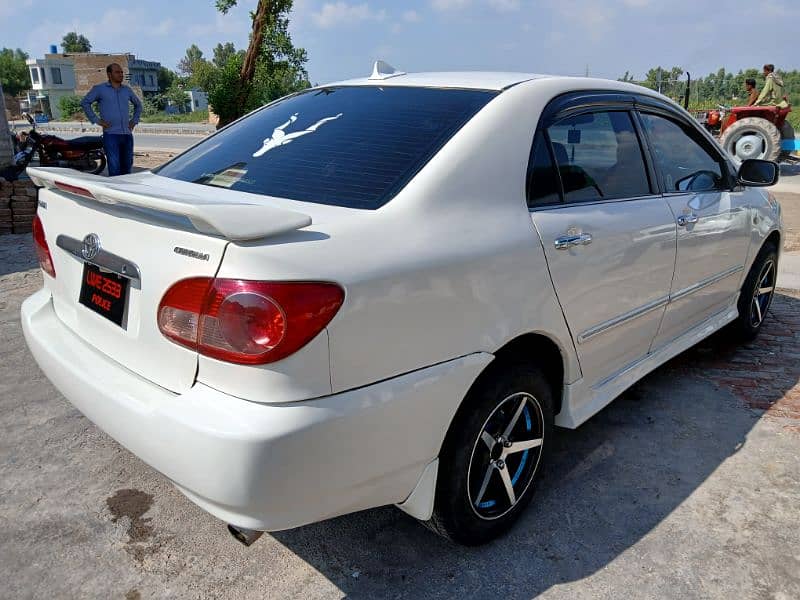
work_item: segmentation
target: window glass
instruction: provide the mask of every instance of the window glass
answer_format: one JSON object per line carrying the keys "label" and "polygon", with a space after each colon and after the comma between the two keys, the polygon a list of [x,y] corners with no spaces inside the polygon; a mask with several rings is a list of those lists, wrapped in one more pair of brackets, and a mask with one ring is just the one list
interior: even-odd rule
{"label": "window glass", "polygon": [[528,192],[528,206],[532,207],[560,202],[560,190],[558,176],[552,161],[545,137],[541,131],[535,135],[531,159],[529,164],[527,188]]}
{"label": "window glass", "polygon": [[41,75],[42,83],[45,84],[47,83],[46,75],[46,71],[45,68],[42,68],[41,71]]}
{"label": "window glass", "polygon": [[641,118],[653,152],[655,162],[662,175],[666,192],[683,191],[708,191],[725,188],[723,170],[718,158],[705,149],[696,141],[682,127],[672,120],[657,115],[642,113]]}
{"label": "window glass", "polygon": [[650,187],[640,145],[630,115],[626,112],[600,112],[569,117],[551,126],[548,130],[563,186],[566,202],[576,202],[641,196],[650,194]]}
{"label": "window glass", "polygon": [[389,201],[422,166],[476,113],[495,96],[496,92],[476,90],[365,86],[315,89],[283,100],[251,114],[203,141],[157,171],[160,175],[185,181],[298,200],[356,208],[375,209]]}
{"label": "window glass", "polygon": [[38,68],[31,68],[30,71],[33,84],[34,83],[38,83],[39,81]]}
{"label": "window glass", "polygon": [[60,68],[56,67],[52,67],[51,70],[52,79],[54,84],[62,84],[62,80]]}

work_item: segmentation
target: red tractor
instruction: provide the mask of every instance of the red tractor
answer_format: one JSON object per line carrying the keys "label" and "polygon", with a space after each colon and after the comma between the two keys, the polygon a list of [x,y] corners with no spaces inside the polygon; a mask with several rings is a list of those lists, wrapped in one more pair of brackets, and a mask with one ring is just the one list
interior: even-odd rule
{"label": "red tractor", "polygon": [[792,107],[780,108],[773,106],[744,106],[740,107],[723,107],[700,114],[700,120],[713,135],[719,136],[720,143],[729,154],[740,160],[755,158],[775,161],[789,157],[788,151],[782,148],[782,143],[785,139],[788,147],[793,147],[795,138],[794,130],[786,118]]}

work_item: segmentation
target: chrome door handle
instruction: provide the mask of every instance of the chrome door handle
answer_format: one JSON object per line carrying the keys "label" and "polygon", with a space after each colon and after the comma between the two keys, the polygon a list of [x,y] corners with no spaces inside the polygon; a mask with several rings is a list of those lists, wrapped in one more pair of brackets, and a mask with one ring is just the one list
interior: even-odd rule
{"label": "chrome door handle", "polygon": [[584,233],[579,235],[570,235],[557,238],[554,242],[555,248],[559,250],[569,249],[571,247],[582,245],[589,245],[592,241],[592,234]]}
{"label": "chrome door handle", "polygon": [[696,214],[686,214],[684,215],[680,215],[677,219],[677,224],[680,226],[686,226],[690,224],[694,224],[698,222],[699,218]]}

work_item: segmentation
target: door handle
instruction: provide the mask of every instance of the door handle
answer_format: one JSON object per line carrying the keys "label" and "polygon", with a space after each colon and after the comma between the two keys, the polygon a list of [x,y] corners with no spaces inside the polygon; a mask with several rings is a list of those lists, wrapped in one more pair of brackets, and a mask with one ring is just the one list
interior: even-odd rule
{"label": "door handle", "polygon": [[686,226],[690,224],[694,224],[698,222],[699,218],[696,214],[686,214],[684,215],[680,215],[677,219],[677,224],[680,226]]}
{"label": "door handle", "polygon": [[555,248],[559,250],[564,250],[574,246],[587,245],[591,243],[593,239],[591,234],[585,233],[577,235],[568,235],[557,238],[554,242]]}

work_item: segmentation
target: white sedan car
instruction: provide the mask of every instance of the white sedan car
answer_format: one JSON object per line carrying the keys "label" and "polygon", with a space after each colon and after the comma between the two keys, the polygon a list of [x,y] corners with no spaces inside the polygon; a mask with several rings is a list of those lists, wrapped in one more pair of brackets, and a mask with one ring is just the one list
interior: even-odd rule
{"label": "white sedan car", "polygon": [[647,373],[725,325],[744,338],[756,335],[770,307],[782,237],[780,207],[770,194],[755,188],[777,181],[775,163],[747,160],[738,169],[691,117],[671,101],[644,88],[612,81],[504,73],[398,73],[378,65],[372,77],[318,87],[278,100],[210,136],[157,170],[109,179],[58,168],[30,168],[29,175],[41,188],[34,236],[45,285],[21,307],[25,339],[42,370],[71,403],[121,444],[167,477],[191,500],[226,523],[236,538],[249,545],[263,531],[289,528],[380,505],[394,504],[460,544],[481,544],[505,532],[532,499],[557,426],[576,428]]}

